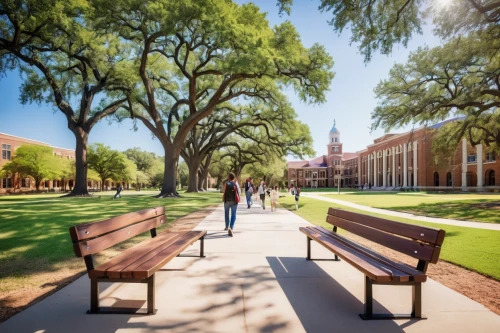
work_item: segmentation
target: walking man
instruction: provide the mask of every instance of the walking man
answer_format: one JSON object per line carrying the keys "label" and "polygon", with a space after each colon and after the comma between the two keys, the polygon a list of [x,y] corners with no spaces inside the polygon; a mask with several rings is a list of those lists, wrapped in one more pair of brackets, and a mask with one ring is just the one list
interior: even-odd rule
{"label": "walking man", "polygon": [[260,187],[259,185],[258,193],[260,197],[261,200],[261,204],[264,211],[265,209],[265,198],[266,188],[265,183],[266,182],[262,181]]}
{"label": "walking man", "polygon": [[246,179],[245,186],[244,185],[245,191],[247,204],[247,208],[251,208],[251,201],[253,192],[254,188],[253,190],[252,178],[250,177]]}
{"label": "walking man", "polygon": [[[223,200],[224,204],[225,222],[225,230],[227,230],[229,236],[233,237],[233,230],[236,218],[236,213],[239,201],[240,201],[240,190],[238,184],[235,180],[235,175],[231,172],[228,176],[226,182],[224,183]],[[229,215],[231,210],[231,216]]]}
{"label": "walking man", "polygon": [[118,183],[117,187],[116,191],[117,190],[116,194],[114,195],[113,199],[121,198],[121,195],[120,194],[122,190],[122,187],[120,183]]}

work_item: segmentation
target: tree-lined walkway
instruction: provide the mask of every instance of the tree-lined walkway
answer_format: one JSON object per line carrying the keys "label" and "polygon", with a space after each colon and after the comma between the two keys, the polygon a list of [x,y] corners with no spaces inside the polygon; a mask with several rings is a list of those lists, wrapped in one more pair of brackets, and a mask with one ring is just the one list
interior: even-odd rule
{"label": "tree-lined walkway", "polygon": [[[308,224],[304,219],[284,209],[279,209],[275,213],[256,207],[249,209],[240,206],[233,238],[222,231],[224,227],[222,206],[218,208],[206,217],[196,229],[208,230],[205,246],[206,258],[179,257],[170,262],[156,277],[158,313],[154,316],[94,315],[84,314],[89,306],[89,279],[85,276],[41,302],[0,325],[0,331],[37,332],[67,332],[70,327],[74,333],[91,331],[106,332],[126,331],[130,332],[331,332],[333,327],[339,332],[420,332],[424,331],[467,332],[478,330],[482,332],[495,332],[500,325],[500,317],[468,298],[432,280],[428,280],[423,287],[423,310],[430,319],[421,321],[363,321],[357,315],[363,311],[363,275],[344,262],[305,261],[306,244],[304,236],[297,229]],[[390,289],[386,286],[377,286],[374,290],[376,310],[405,312],[411,297],[411,288]],[[127,306],[127,299],[135,299],[134,306],[144,298],[144,289],[139,285],[103,284],[101,298],[103,305]],[[332,253],[313,243],[312,253],[315,258],[332,258]],[[196,255],[200,249],[196,243],[186,254]]]}
{"label": "tree-lined walkway", "polygon": [[304,192],[302,195],[315,199],[338,204],[357,209],[373,213],[381,214],[398,217],[411,219],[424,222],[444,224],[466,227],[490,230],[500,230],[500,224],[495,224],[471,221],[463,221],[451,219],[439,218],[423,216],[383,209],[370,207],[346,201],[327,197],[314,193],[308,193]]}

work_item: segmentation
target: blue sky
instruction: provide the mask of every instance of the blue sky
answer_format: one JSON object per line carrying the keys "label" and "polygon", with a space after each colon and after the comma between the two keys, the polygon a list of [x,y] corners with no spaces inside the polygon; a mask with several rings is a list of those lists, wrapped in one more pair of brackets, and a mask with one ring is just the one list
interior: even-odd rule
{"label": "blue sky", "polygon": [[[321,105],[307,105],[302,103],[291,93],[289,97],[297,112],[300,120],[309,125],[314,139],[314,148],[318,155],[325,154],[328,141],[328,134],[335,118],[345,150],[353,152],[362,149],[376,138],[383,135],[384,131],[380,129],[370,134],[371,113],[376,105],[373,89],[381,79],[385,79],[394,62],[405,62],[410,51],[424,45],[435,46],[441,42],[433,36],[429,25],[424,28],[424,34],[414,36],[407,48],[396,46],[391,56],[375,54],[371,62],[365,65],[356,45],[349,45],[350,33],[346,31],[338,36],[326,22],[332,15],[328,13],[320,13],[317,9],[317,1],[296,0],[290,17],[286,16],[280,17],[274,0],[256,0],[252,1],[267,13],[271,26],[288,19],[295,25],[301,36],[303,44],[308,47],[317,42],[324,45],[335,61],[334,70],[336,74],[327,97],[327,102]],[[51,106],[21,105],[19,101],[19,87],[22,81],[16,71],[0,79],[0,132],[11,134],[49,143],[55,146],[67,148],[75,148],[75,137],[67,128],[65,118],[61,112],[53,110]],[[104,120],[93,128],[89,138],[89,143],[102,142],[117,150],[124,150],[133,147],[137,147],[163,155],[163,149],[160,144],[142,124],[138,124],[138,131],[132,130],[132,121],[125,121],[119,124]],[[410,128],[402,128],[394,132],[402,132]],[[249,1],[236,1],[241,3]]]}

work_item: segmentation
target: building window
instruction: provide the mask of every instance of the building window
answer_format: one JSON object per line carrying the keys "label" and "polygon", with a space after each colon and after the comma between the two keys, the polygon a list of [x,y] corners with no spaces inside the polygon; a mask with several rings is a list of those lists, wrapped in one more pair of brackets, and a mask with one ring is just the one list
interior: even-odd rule
{"label": "building window", "polygon": [[302,177],[302,171],[299,171],[298,174],[301,179]]}
{"label": "building window", "polygon": [[452,186],[452,176],[451,172],[448,172],[447,175],[447,186]]}
{"label": "building window", "polygon": [[5,188],[11,188],[12,186],[12,181],[11,177],[7,177],[9,178],[3,178],[2,181],[2,187]]}
{"label": "building window", "polygon": [[2,145],[2,158],[5,160],[11,160],[11,145],[3,144]]}
{"label": "building window", "polygon": [[326,172],[324,171],[320,171],[320,178],[326,178]]}
{"label": "building window", "polygon": [[496,156],[495,152],[486,152],[486,162],[495,162],[496,160]]}
{"label": "building window", "polygon": [[477,155],[475,154],[471,154],[467,156],[467,163],[476,163],[477,161]]}
{"label": "building window", "polygon": [[296,174],[296,173],[295,169],[292,169],[291,172],[292,176],[295,176]]}
{"label": "building window", "polygon": [[340,165],[340,160],[336,159],[334,162],[335,165]]}
{"label": "building window", "polygon": [[434,186],[439,186],[439,176],[438,172],[434,172]]}
{"label": "building window", "polygon": [[311,178],[311,171],[305,171],[305,178]]}

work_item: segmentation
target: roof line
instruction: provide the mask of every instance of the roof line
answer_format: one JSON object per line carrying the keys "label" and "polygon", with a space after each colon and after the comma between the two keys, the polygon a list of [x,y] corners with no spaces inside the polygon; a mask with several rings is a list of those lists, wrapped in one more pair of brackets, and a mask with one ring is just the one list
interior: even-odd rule
{"label": "roof line", "polygon": [[59,147],[54,146],[48,143],[31,139],[18,136],[1,132],[0,131],[0,135],[4,135],[12,137],[26,140],[34,142],[43,144],[48,146],[52,148],[67,150],[75,151],[74,150],[74,149],[65,148]]}

